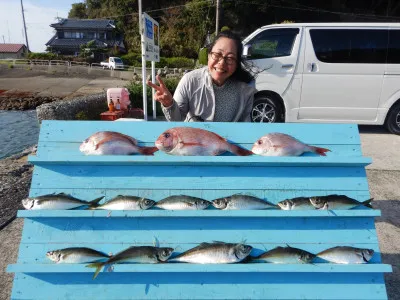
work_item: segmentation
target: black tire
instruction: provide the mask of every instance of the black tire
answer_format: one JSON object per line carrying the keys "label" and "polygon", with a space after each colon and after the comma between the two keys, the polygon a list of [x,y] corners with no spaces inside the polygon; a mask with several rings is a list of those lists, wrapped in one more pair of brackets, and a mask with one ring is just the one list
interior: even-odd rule
{"label": "black tire", "polygon": [[251,122],[268,123],[276,123],[283,122],[284,118],[283,111],[280,100],[276,96],[272,94],[266,95],[260,95],[255,97],[253,105],[253,108],[251,112]]}
{"label": "black tire", "polygon": [[395,104],[390,110],[386,119],[385,126],[389,132],[393,133],[394,134],[400,135],[400,103]]}

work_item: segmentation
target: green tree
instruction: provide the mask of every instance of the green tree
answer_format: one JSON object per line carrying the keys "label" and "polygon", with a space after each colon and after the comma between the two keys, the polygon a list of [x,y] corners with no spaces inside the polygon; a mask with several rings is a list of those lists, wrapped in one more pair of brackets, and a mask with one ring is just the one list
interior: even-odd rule
{"label": "green tree", "polygon": [[72,6],[71,10],[69,11],[68,18],[87,19],[88,17],[86,10],[86,4],[84,3],[73,3]]}

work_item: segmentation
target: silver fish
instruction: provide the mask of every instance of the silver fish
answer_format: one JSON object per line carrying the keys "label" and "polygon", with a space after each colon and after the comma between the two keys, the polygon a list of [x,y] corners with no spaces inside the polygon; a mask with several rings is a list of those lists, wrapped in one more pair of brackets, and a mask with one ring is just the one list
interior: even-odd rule
{"label": "silver fish", "polygon": [[87,155],[129,155],[134,154],[153,155],[154,151],[155,152],[159,150],[155,147],[139,147],[136,139],[127,135],[116,132],[108,131],[100,131],[102,132],[97,132],[86,139],[80,144],[79,150],[83,153]]}
{"label": "silver fish", "polygon": [[305,144],[291,136],[286,134],[278,133],[271,133],[261,137],[255,142],[252,148],[252,152],[259,155],[266,156],[299,156],[306,152],[312,152],[322,156],[326,156],[325,153],[331,151],[328,149]]}
{"label": "silver fish", "polygon": [[102,252],[97,251],[93,249],[82,247],[73,247],[57,250],[49,251],[45,254],[49,259],[57,263],[88,263],[98,261],[104,259],[109,259],[110,257],[109,255]]}
{"label": "silver fish", "polygon": [[168,210],[201,210],[205,209],[211,204],[209,201],[196,197],[189,196],[185,195],[173,195],[156,202],[155,207]]}
{"label": "silver fish", "polygon": [[236,194],[231,196],[219,198],[212,201],[212,205],[216,208],[223,210],[259,210],[266,209],[277,208],[277,206],[269,202],[259,198],[252,196],[246,195]]}
{"label": "silver fish", "polygon": [[304,250],[288,246],[286,247],[277,247],[251,259],[251,261],[260,262],[274,263],[281,264],[303,264],[310,263],[314,259],[315,255]]}
{"label": "silver fish", "polygon": [[296,197],[298,198],[287,199],[279,202],[278,205],[282,210],[314,210],[316,209],[312,204],[309,197]]}
{"label": "silver fish", "polygon": [[341,264],[358,264],[367,263],[372,257],[374,253],[374,250],[370,249],[357,248],[353,247],[345,246],[338,246],[331,248],[327,249],[317,254],[316,256],[330,262]]}
{"label": "silver fish", "polygon": [[95,208],[95,209],[110,210],[145,210],[151,207],[155,204],[155,201],[141,197],[131,196],[127,196],[119,195],[107,202]]}
{"label": "silver fish", "polygon": [[23,199],[22,204],[26,210],[63,210],[72,209],[84,206],[88,206],[90,208],[96,207],[99,201],[104,198],[104,196],[100,197],[89,202],[78,199],[64,193],[57,194],[52,194]]}
{"label": "silver fish", "polygon": [[181,262],[201,264],[219,264],[236,263],[241,261],[247,257],[250,253],[252,249],[251,246],[239,243],[237,244],[232,243],[216,242],[211,243],[202,243],[195,247],[168,260],[172,262]]}
{"label": "silver fish", "polygon": [[363,205],[367,207],[372,208],[371,204],[372,198],[367,200],[363,202],[360,202],[345,195],[341,195],[333,194],[335,195],[322,196],[310,197],[310,201],[313,206],[317,209],[343,210],[350,209],[354,208],[358,206]]}
{"label": "silver fish", "polygon": [[166,247],[162,248],[150,246],[132,246],[120,252],[113,256],[105,262],[100,262],[94,263],[87,265],[87,267],[96,269],[93,279],[95,279],[103,266],[111,264],[122,263],[143,263],[152,264],[161,262],[165,262],[171,255],[175,249]]}

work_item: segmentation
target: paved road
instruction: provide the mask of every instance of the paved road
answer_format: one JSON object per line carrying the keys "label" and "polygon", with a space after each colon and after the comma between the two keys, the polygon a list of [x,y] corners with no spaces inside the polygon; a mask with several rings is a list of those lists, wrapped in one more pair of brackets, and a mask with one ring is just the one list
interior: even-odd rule
{"label": "paved road", "polygon": [[42,96],[54,96],[70,98],[85,95],[99,93],[109,88],[118,87],[124,87],[130,82],[125,80],[112,78],[113,77],[97,77],[93,76],[72,77],[66,76],[62,77],[44,73],[32,71],[33,73],[28,72],[29,77],[27,77],[27,71],[23,70],[14,70],[5,72],[0,70],[0,90],[14,90],[32,92]]}

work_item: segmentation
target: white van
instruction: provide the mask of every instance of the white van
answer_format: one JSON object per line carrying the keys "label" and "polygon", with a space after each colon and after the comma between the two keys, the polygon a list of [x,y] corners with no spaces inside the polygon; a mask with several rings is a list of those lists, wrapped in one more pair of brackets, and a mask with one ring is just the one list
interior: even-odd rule
{"label": "white van", "polygon": [[259,73],[255,82],[257,91],[252,112],[252,122],[325,122],[334,123],[385,124],[389,131],[400,135],[400,23],[292,23],[265,26],[257,30],[243,40],[244,47],[243,56]]}

